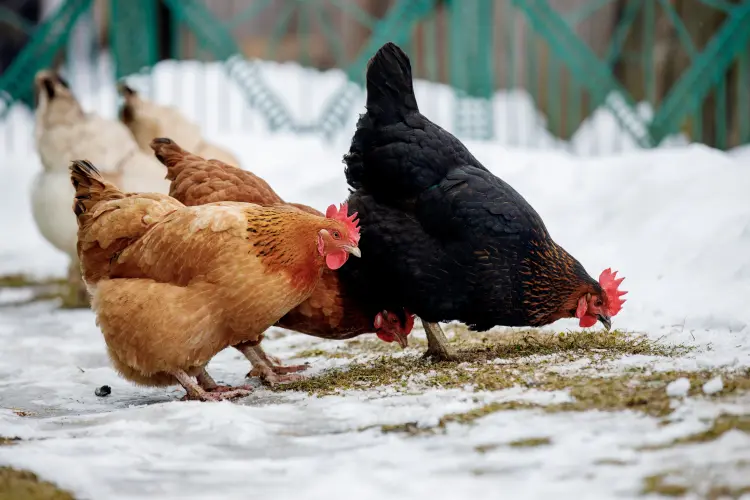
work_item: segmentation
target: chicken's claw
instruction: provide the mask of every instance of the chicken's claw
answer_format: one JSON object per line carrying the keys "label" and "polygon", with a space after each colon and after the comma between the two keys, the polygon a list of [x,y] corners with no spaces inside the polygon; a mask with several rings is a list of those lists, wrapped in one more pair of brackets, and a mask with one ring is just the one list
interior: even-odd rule
{"label": "chicken's claw", "polygon": [[207,392],[203,391],[194,395],[186,394],[182,399],[183,401],[188,400],[195,400],[207,402],[214,402],[235,399],[245,397],[251,394],[250,390],[231,388],[233,389],[222,392],[213,391],[211,392]]}
{"label": "chicken's claw", "polygon": [[302,381],[306,380],[307,377],[297,374],[291,374],[279,375],[275,373],[267,373],[259,375],[262,381],[266,384],[272,387],[281,384]]}
{"label": "chicken's claw", "polygon": [[206,392],[213,393],[224,393],[236,390],[241,390],[250,392],[255,388],[250,385],[233,386],[223,385],[218,385],[211,389],[206,389]]}
{"label": "chicken's claw", "polygon": [[304,376],[288,374],[302,371],[308,368],[308,364],[285,366],[276,358],[267,354],[258,344],[253,346],[243,346],[239,348],[252,364],[254,368],[245,376],[250,377],[258,377],[263,381],[272,386],[276,384],[281,383],[303,380]]}

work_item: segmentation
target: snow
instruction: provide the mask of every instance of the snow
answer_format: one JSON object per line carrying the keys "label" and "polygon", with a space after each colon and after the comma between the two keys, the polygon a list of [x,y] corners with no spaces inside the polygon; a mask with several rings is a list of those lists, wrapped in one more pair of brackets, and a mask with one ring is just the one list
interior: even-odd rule
{"label": "snow", "polygon": [[688,393],[691,386],[689,379],[682,377],[667,385],[666,390],[668,397],[685,397]]}
{"label": "snow", "polygon": [[722,376],[718,376],[705,383],[702,387],[703,392],[708,395],[715,394],[722,391],[724,387],[723,384]]}
{"label": "snow", "polygon": [[[300,393],[275,393],[262,388],[238,403],[201,404],[177,401],[182,390],[138,388],[119,378],[110,366],[102,338],[89,311],[63,311],[46,302],[10,306],[29,297],[29,290],[0,290],[0,435],[29,439],[14,446],[0,446],[0,462],[30,469],[83,498],[129,499],[134,498],[307,498],[496,498],[498,490],[510,498],[606,498],[638,495],[644,477],[665,472],[690,483],[700,470],[729,485],[749,477],[750,436],[736,431],[706,443],[642,452],[642,447],[662,444],[703,429],[722,412],[748,414],[750,395],[727,400],[677,399],[669,422],[632,412],[545,413],[541,410],[502,411],[468,424],[449,423],[444,432],[413,437],[383,432],[374,426],[415,422],[419,427],[434,426],[441,416],[501,401],[531,401],[542,406],[569,400],[571,395],[516,388],[495,392],[434,389],[405,394],[384,389],[317,398]],[[750,155],[741,149],[726,154],[700,145],[681,145],[679,138],[653,152],[628,147],[607,111],[600,111],[574,136],[572,147],[547,138],[527,96],[510,93],[496,98],[500,140],[490,143],[464,141],[477,158],[516,188],[538,210],[554,238],[583,263],[593,276],[609,266],[625,277],[628,302],[613,322],[617,328],[641,332],[664,343],[685,344],[695,349],[680,357],[625,356],[611,361],[606,370],[619,373],[642,366],[654,371],[750,368],[750,203]],[[321,208],[345,198],[347,192],[341,160],[363,100],[359,101],[344,132],[329,143],[318,137],[269,132],[262,119],[242,108],[238,86],[221,78],[215,65],[167,62],[156,67],[152,91],[157,101],[177,104],[190,116],[201,121],[208,139],[231,149],[246,167],[267,180],[283,198]],[[29,111],[14,107],[0,131],[0,168],[4,181],[0,191],[0,275],[64,276],[67,259],[40,237],[30,213],[29,188],[40,167],[32,142],[33,121]],[[285,97],[299,121],[314,121],[328,95],[344,81],[339,71],[319,74],[289,65],[266,64],[263,76]],[[420,82],[416,89],[425,114],[450,128],[452,120],[451,89]],[[87,107],[114,117],[114,86],[89,83],[82,72],[72,82]],[[267,350],[289,362],[298,351],[327,344],[301,335],[279,332],[263,343]],[[208,367],[215,378],[232,385],[242,382],[249,363],[230,350],[220,353]],[[597,135],[624,146],[625,153],[595,157],[575,155],[566,150],[592,150]],[[545,146],[532,150],[506,146],[513,129]],[[315,359],[308,374],[349,363],[347,359]],[[555,367],[567,376],[587,369],[591,360],[583,359]],[[547,437],[549,445],[526,448],[507,446],[515,440]],[[104,383],[112,387],[112,395],[98,399],[93,391]],[[577,330],[573,320],[559,322],[549,328]],[[508,109],[526,113],[514,128]],[[723,385],[720,379],[703,387],[706,394]],[[14,413],[14,407],[33,414],[24,418]],[[134,86],[150,83],[134,77]]]}

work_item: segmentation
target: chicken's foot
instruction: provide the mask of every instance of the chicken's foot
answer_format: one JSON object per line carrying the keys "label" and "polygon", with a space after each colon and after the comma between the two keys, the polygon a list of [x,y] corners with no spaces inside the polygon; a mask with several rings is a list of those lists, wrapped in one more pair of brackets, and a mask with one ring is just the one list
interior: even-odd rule
{"label": "chicken's foot", "polygon": [[196,377],[199,386],[207,392],[212,393],[223,393],[235,390],[243,390],[252,391],[253,387],[249,385],[236,386],[220,385],[214,380],[204,367],[201,370]]}
{"label": "chicken's foot", "polygon": [[451,361],[456,359],[455,353],[449,348],[447,339],[442,329],[438,323],[431,323],[423,321],[423,325],[426,335],[428,343],[428,348],[423,357],[426,358],[431,358],[436,361]]}
{"label": "chicken's foot", "polygon": [[[255,351],[271,368],[276,374],[285,374],[298,372],[306,370],[309,366],[308,364],[296,365],[283,365],[282,361],[277,357],[269,354],[264,351],[260,345],[253,346]],[[251,376],[257,376],[256,374]]]}
{"label": "chicken's foot", "polygon": [[242,346],[234,346],[243,353],[253,366],[252,370],[247,375],[248,377],[257,376],[264,382],[272,386],[281,383],[300,381],[305,379],[304,375],[288,374],[291,372],[297,372],[306,369],[308,365],[298,365],[292,366],[274,365],[266,354],[259,345],[240,345]]}
{"label": "chicken's foot", "polygon": [[194,382],[190,376],[184,370],[178,370],[172,373],[175,378],[183,387],[186,391],[186,395],[185,399],[189,400],[212,401],[218,401],[239,398],[249,395],[251,391],[244,389],[235,389],[224,392],[208,392],[201,387],[198,383]]}

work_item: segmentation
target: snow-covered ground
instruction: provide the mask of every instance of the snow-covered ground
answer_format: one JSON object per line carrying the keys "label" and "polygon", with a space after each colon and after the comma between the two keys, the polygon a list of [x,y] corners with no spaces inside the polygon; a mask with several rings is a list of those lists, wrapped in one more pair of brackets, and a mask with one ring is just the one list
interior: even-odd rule
{"label": "snow-covered ground", "polygon": [[[19,444],[0,447],[0,463],[30,469],[82,498],[111,499],[142,498],[410,498],[606,498],[639,496],[646,478],[666,474],[696,493],[718,484],[733,489],[750,486],[750,435],[735,430],[708,442],[643,450],[706,429],[720,413],[750,415],[750,394],[735,393],[729,398],[674,398],[675,412],[666,420],[634,411],[545,412],[539,408],[496,412],[469,424],[449,423],[444,432],[414,436],[383,432],[376,426],[413,422],[430,427],[443,415],[465,412],[494,401],[526,400],[541,406],[571,399],[566,391],[547,392],[523,386],[489,393],[467,389],[424,388],[403,393],[374,389],[317,398],[301,392],[275,392],[260,388],[241,402],[209,404],[178,402],[182,390],[140,389],[118,378],[109,365],[103,341],[89,311],[61,311],[47,301],[18,306],[1,305],[23,298],[24,291],[0,289],[0,436],[23,438]],[[494,144],[466,142],[482,162],[520,191],[541,214],[554,238],[581,261],[593,275],[610,265],[624,276],[629,301],[614,321],[615,327],[640,332],[662,343],[688,345],[693,350],[677,357],[622,356],[606,364],[602,374],[622,374],[634,369],[726,372],[750,368],[750,157],[745,150],[727,154],[697,145],[628,152],[617,156],[583,157],[552,149],[527,151]],[[233,114],[223,129],[218,111],[203,124],[209,139],[233,149],[245,166],[268,181],[283,198],[321,208],[345,198],[347,192],[341,161],[349,137],[326,143],[319,138],[269,134],[261,124],[243,131],[242,119]],[[0,275],[63,276],[67,259],[39,236],[30,213],[29,188],[41,165],[33,149],[31,116],[15,108],[0,131]],[[263,343],[267,350],[287,360],[306,348],[334,349],[336,343],[285,333]],[[450,119],[449,89],[422,83],[419,88],[426,114],[442,124]],[[240,384],[249,365],[237,355],[225,350],[208,367],[217,379]],[[113,98],[113,86],[82,95],[85,104],[113,117]],[[166,103],[176,70],[168,63],[156,71],[154,96]],[[300,80],[300,69],[269,67],[269,81]],[[350,359],[312,358],[311,374],[349,363]],[[336,74],[308,78],[310,90],[336,86]],[[550,438],[543,446],[518,447],[507,444],[529,438]],[[193,93],[178,104],[191,116],[198,116]],[[112,396],[98,399],[93,389],[104,384],[112,386]],[[573,321],[561,321],[549,329],[577,329]],[[601,132],[612,124],[603,118]],[[206,92],[186,84],[190,92]]]}

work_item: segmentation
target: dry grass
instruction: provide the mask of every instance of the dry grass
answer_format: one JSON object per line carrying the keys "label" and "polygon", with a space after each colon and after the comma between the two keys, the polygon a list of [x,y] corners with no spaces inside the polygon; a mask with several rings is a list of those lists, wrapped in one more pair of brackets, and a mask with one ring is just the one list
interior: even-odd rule
{"label": "dry grass", "polygon": [[[364,362],[354,362],[342,369],[333,369],[303,381],[276,387],[277,391],[298,390],[317,395],[326,395],[352,390],[364,390],[387,386],[403,391],[434,387],[459,388],[470,386],[477,390],[501,390],[516,386],[533,387],[544,390],[568,389],[587,404],[609,408],[638,407],[644,399],[659,391],[659,384],[632,388],[632,376],[607,378],[592,376],[565,377],[549,369],[557,363],[588,359],[595,365],[626,355],[674,356],[688,351],[683,346],[666,346],[643,337],[616,331],[608,333],[602,331],[552,334],[530,331],[510,334],[497,332],[474,334],[458,331],[452,342],[458,352],[459,361],[434,363],[422,359],[419,354],[409,352],[401,356],[383,355]],[[348,343],[345,352],[365,355],[374,350],[393,347],[379,341],[360,340]],[[341,357],[342,353],[337,350],[333,355],[318,349],[299,354]],[[651,376],[670,382],[671,373]],[[621,396],[615,402],[611,392],[618,392]],[[569,409],[577,410],[574,403]]]}
{"label": "dry grass", "polygon": [[[303,381],[275,387],[276,391],[297,390],[320,396],[356,390],[368,390],[386,386],[401,392],[420,392],[428,388],[453,388],[494,391],[517,387],[549,391],[566,391],[573,397],[571,402],[542,406],[516,402],[494,403],[464,414],[447,416],[442,419],[437,429],[452,421],[468,423],[489,413],[506,410],[536,408],[547,412],[600,410],[605,411],[631,410],[658,417],[665,417],[673,411],[665,387],[677,378],[686,377],[692,382],[690,396],[703,397],[700,386],[715,376],[717,372],[652,372],[645,369],[632,369],[625,373],[602,375],[601,367],[611,360],[628,355],[671,357],[684,354],[690,350],[683,346],[665,345],[642,336],[620,332],[593,331],[574,333],[543,333],[538,331],[473,333],[458,327],[451,342],[458,353],[459,361],[434,363],[425,360],[411,350],[402,355],[382,355],[364,362],[354,362],[342,369],[333,369]],[[750,392],[750,371],[722,372],[725,387],[721,395]],[[398,352],[397,348],[379,341],[357,340],[346,343],[345,352],[366,356],[368,352]],[[419,429],[414,422],[382,427],[384,432],[404,432],[408,434],[418,434],[436,429]],[[590,364],[567,374],[559,372],[560,364],[583,360],[588,360]],[[307,353],[316,356],[328,356],[328,352],[318,349]],[[338,349],[332,356],[339,357],[341,353]]]}
{"label": "dry grass", "polygon": [[722,413],[713,421],[709,428],[703,431],[678,438],[670,442],[665,444],[642,447],[641,450],[655,450],[664,449],[687,444],[703,443],[716,440],[729,431],[735,430],[750,434],[750,415],[741,415]]}
{"label": "dry grass", "polygon": [[10,467],[0,467],[0,500],[76,500],[71,494],[58,488],[54,485],[48,482],[40,480],[36,475],[28,471],[14,469]]}
{"label": "dry grass", "polygon": [[7,446],[16,444],[20,439],[21,438],[15,437],[8,437],[0,436],[0,446]]}
{"label": "dry grass", "polygon": [[321,349],[308,349],[299,352],[294,355],[295,358],[305,358],[322,357],[332,359],[349,359],[354,357],[354,354],[344,351],[339,350],[332,352]]}
{"label": "dry grass", "polygon": [[4,304],[0,307],[14,307],[42,301],[53,300],[58,300],[62,308],[73,305],[72,301],[75,295],[68,285],[67,280],[63,279],[50,279],[36,280],[24,275],[17,274],[13,275],[0,276],[0,288],[26,288],[31,289],[32,295],[30,298]]}
{"label": "dry grass", "polygon": [[707,477],[700,471],[690,471],[686,474],[680,471],[667,471],[644,478],[641,493],[645,495],[659,495],[667,497],[685,497],[688,493],[692,493],[696,496],[708,500],[731,499],[739,499],[750,494],[750,485],[740,486],[730,486]]}
{"label": "dry grass", "polygon": [[21,274],[10,275],[0,276],[0,288],[12,288],[35,287],[41,287],[55,285],[64,285],[68,282],[64,279],[55,279],[57,278],[49,279],[37,280]]}

